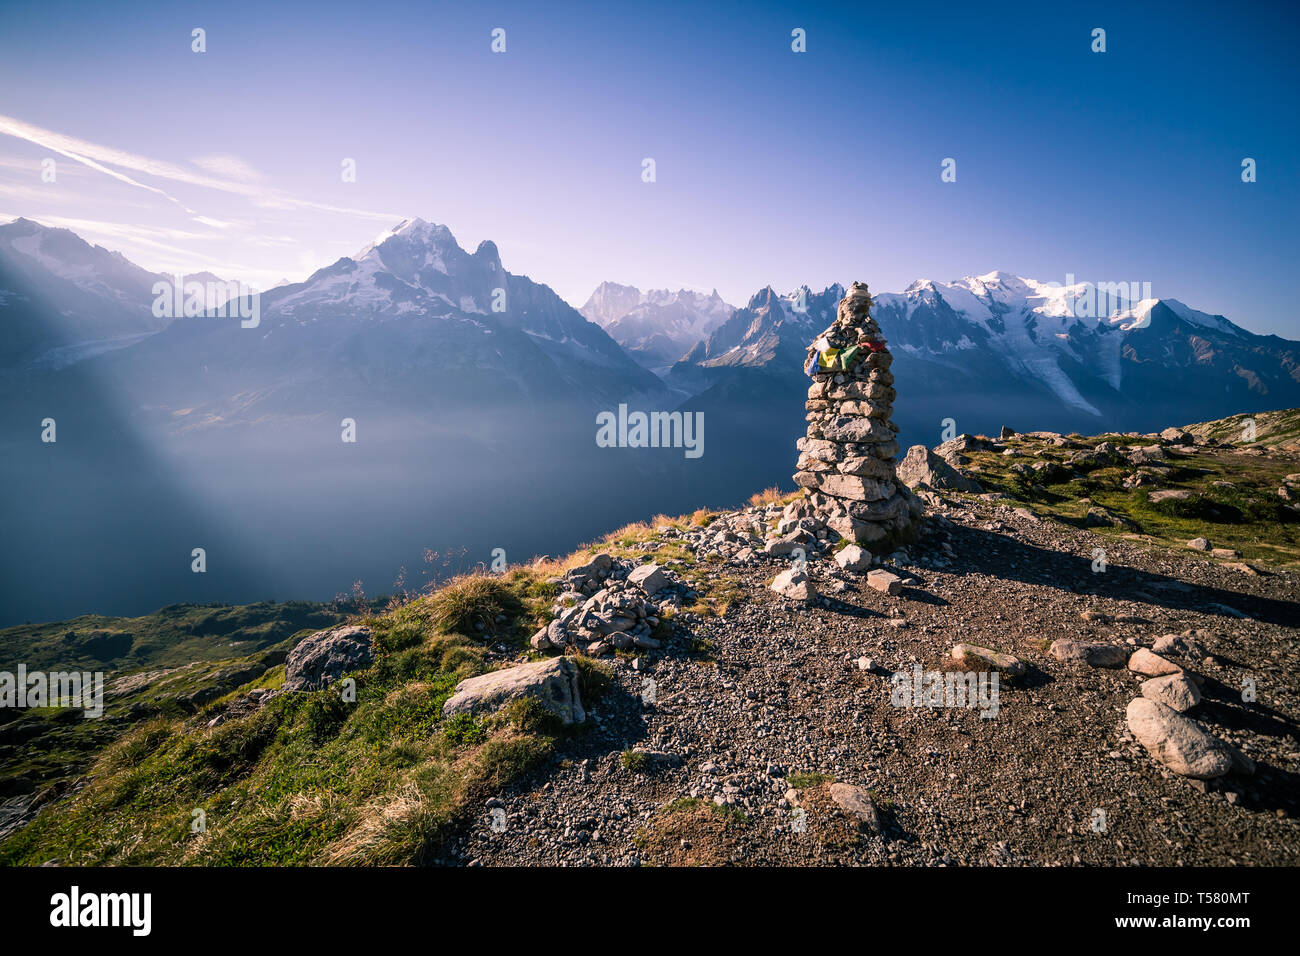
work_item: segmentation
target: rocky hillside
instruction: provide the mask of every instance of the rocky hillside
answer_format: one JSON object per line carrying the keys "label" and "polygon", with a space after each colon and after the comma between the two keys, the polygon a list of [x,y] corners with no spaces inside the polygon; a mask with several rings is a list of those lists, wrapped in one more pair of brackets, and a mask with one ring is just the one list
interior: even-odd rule
{"label": "rocky hillside", "polygon": [[[914,543],[888,555],[871,555],[819,524],[795,495],[758,494],[747,507],[630,525],[566,558],[461,578],[419,599],[288,640],[286,656],[205,702],[138,713],[109,700],[120,729],[91,764],[55,788],[42,779],[8,798],[0,860],[10,863],[782,864],[1295,865],[1300,862],[1300,701],[1296,562],[1300,455],[1286,442],[1297,413],[1257,422],[1253,443],[1222,422],[1153,434],[961,436],[935,449],[912,447],[898,471],[928,506]],[[164,701],[166,676],[135,668],[131,692]],[[4,730],[41,720],[71,723],[65,712],[24,715]]]}

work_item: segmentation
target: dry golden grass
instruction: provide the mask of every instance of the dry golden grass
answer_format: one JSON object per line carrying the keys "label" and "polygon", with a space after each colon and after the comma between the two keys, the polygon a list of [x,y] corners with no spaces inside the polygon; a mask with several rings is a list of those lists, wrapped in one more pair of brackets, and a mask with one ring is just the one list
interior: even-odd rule
{"label": "dry golden grass", "polygon": [[706,527],[715,519],[716,513],[706,508],[700,508],[691,514],[689,520],[691,525],[698,527]]}
{"label": "dry golden grass", "polygon": [[753,507],[762,507],[773,504],[785,504],[800,492],[783,492],[778,486],[772,486],[754,494],[748,500],[748,506]]}

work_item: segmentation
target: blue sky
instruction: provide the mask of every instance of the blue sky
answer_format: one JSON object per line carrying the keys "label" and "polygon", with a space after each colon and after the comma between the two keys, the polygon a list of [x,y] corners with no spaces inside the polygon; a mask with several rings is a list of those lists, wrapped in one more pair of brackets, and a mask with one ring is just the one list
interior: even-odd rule
{"label": "blue sky", "polygon": [[[769,282],[780,289],[862,279],[879,291],[899,291],[918,276],[942,280],[999,269],[1049,281],[1148,281],[1153,291],[1258,330],[1300,338],[1296,301],[1300,69],[1293,51],[1300,19],[1294,4],[1006,4],[982,10],[968,4],[483,4],[52,3],[0,8],[0,219],[21,215],[72,229],[152,269],[205,269],[263,286],[305,274],[357,249],[407,215],[447,224],[467,248],[493,238],[509,270],[533,276],[579,306],[599,281],[718,290],[736,305]],[[207,53],[190,52],[192,28],[207,30]],[[1258,182],[1241,182],[1242,158],[1257,160]],[[56,158],[57,182],[41,182],[40,161]],[[793,28],[807,30],[807,53],[790,51]],[[957,182],[940,182],[940,162],[957,160]],[[506,29],[506,53],[490,52],[494,27]],[[1106,29],[1107,52],[1090,51],[1093,28]],[[357,182],[342,183],[342,159],[356,159]],[[641,182],[643,158],[656,160],[657,182]]]}

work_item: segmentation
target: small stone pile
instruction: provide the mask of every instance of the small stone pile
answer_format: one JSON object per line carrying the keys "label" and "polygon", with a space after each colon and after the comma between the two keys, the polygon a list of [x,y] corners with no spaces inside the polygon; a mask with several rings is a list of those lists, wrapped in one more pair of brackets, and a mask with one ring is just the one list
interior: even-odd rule
{"label": "small stone pile", "polygon": [[559,583],[564,589],[554,607],[555,619],[532,636],[531,645],[537,650],[577,648],[590,656],[599,656],[618,650],[659,648],[661,642],[652,636],[660,621],[660,602],[680,605],[679,585],[675,585],[663,568],[655,564],[635,564],[601,553],[586,565],[570,570]]}
{"label": "small stone pile", "polygon": [[806,401],[808,434],[796,444],[800,453],[794,478],[816,515],[838,534],[859,544],[880,546],[909,539],[913,522],[921,514],[921,504],[897,478],[894,459],[899,451],[896,428],[890,420],[895,393],[891,370],[892,358],[870,313],[872,301],[866,285],[855,282],[840,302],[836,321],[809,347],[807,371],[814,378]]}

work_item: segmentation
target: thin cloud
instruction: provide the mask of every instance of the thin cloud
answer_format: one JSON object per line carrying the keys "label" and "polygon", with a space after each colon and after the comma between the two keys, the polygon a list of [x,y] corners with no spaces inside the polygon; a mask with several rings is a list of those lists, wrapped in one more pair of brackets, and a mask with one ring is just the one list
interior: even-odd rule
{"label": "thin cloud", "polygon": [[224,154],[191,158],[191,163],[212,174],[247,183],[259,182],[263,179],[262,174],[241,158],[233,155]]}
{"label": "thin cloud", "polygon": [[[118,170],[125,169],[134,173],[181,184],[241,195],[261,207],[273,209],[297,208],[321,211],[389,222],[405,218],[399,214],[340,207],[297,198],[251,183],[202,174],[182,166],[126,152],[32,125],[12,117],[0,115],[0,134],[8,135],[48,149],[122,182],[158,195],[176,204],[193,216],[200,215],[165,190],[142,182]],[[236,168],[248,173],[253,169],[235,156],[204,157],[210,167],[224,168],[227,173]]]}

